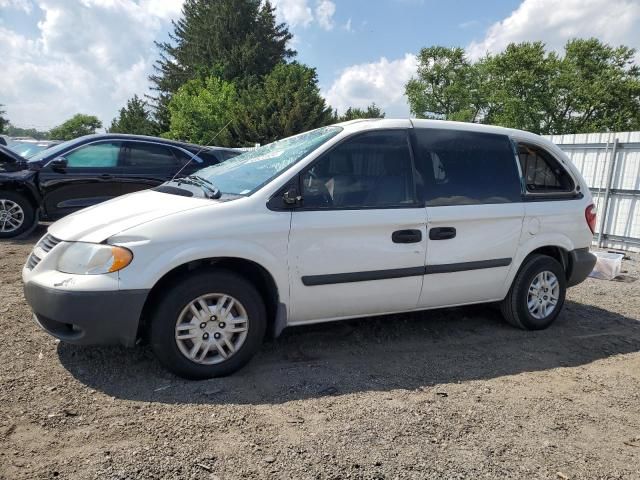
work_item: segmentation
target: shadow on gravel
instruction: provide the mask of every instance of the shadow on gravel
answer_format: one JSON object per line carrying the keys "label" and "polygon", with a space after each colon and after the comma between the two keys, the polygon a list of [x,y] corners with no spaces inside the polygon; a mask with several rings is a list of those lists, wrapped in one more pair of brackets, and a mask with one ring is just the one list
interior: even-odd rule
{"label": "shadow on gravel", "polygon": [[83,347],[60,344],[57,352],[63,365],[83,384],[112,396],[123,399],[178,404],[274,404],[303,399],[370,391],[388,391],[394,389],[414,389],[445,383],[487,379],[527,372],[582,365],[615,355],[640,351],[640,322],[593,306],[567,302],[563,312],[554,325],[545,331],[527,332],[514,329],[502,322],[499,312],[489,307],[469,307],[342,322],[288,329],[279,339],[269,341],[247,367],[230,377],[199,382],[184,381],[162,370],[147,347],[138,349]]}

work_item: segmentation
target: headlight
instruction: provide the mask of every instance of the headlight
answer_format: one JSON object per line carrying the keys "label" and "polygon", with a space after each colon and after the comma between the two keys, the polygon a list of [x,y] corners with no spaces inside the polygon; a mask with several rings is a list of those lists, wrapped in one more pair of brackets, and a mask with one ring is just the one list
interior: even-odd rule
{"label": "headlight", "polygon": [[57,270],[64,273],[75,274],[104,274],[118,271],[129,265],[133,258],[132,252],[126,248],[109,245],[77,242],[79,243],[72,243],[62,254],[58,260]]}

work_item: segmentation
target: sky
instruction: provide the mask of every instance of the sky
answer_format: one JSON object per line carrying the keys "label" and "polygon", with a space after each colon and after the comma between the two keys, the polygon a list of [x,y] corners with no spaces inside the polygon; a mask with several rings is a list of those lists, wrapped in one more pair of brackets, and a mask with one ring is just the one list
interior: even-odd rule
{"label": "sky", "polygon": [[[279,20],[287,23],[294,36],[292,47],[298,51],[298,60],[316,68],[322,93],[331,106],[342,112],[350,106],[363,107],[375,101],[391,117],[405,117],[410,114],[403,87],[416,72],[416,55],[421,48],[433,45],[465,47],[471,58],[478,58],[488,52],[500,52],[510,42],[542,40],[551,49],[560,51],[569,38],[594,36],[606,42],[640,48],[640,0],[272,0]],[[158,55],[153,40],[165,40],[171,28],[171,19],[179,18],[182,0],[0,0],[0,102],[15,126],[50,129],[76,113],[96,114],[106,126],[131,96],[149,92],[148,76]]]}

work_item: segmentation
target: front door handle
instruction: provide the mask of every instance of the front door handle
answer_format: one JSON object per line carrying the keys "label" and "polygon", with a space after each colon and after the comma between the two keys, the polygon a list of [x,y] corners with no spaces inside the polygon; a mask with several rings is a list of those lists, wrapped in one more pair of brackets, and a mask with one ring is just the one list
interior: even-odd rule
{"label": "front door handle", "polygon": [[438,227],[429,229],[429,240],[444,240],[451,239],[456,237],[456,229],[453,227]]}
{"label": "front door handle", "polygon": [[419,243],[422,239],[422,232],[419,230],[409,229],[411,230],[400,230],[393,232],[392,237],[392,241],[395,243]]}
{"label": "front door handle", "polygon": [[100,179],[104,179],[106,180],[111,179],[114,177],[110,174],[102,174],[98,177],[100,177]]}

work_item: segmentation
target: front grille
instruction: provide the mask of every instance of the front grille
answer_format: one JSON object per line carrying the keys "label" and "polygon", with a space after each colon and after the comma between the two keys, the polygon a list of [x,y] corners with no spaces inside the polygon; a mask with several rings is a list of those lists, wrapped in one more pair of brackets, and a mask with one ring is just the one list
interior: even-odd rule
{"label": "front grille", "polygon": [[49,234],[46,235],[46,236],[42,238],[38,244],[35,246],[42,248],[42,250],[48,253],[51,249],[61,242],[62,241],[58,239]]}
{"label": "front grille", "polygon": [[26,266],[29,270],[31,270],[42,260],[33,253],[32,252],[28,258]]}
{"label": "front grille", "polygon": [[31,270],[40,263],[44,255],[40,256],[36,255],[36,251],[41,251],[45,254],[55,247],[55,246],[62,241],[58,239],[49,234],[48,234],[40,240],[28,258],[26,266],[29,270]]}

